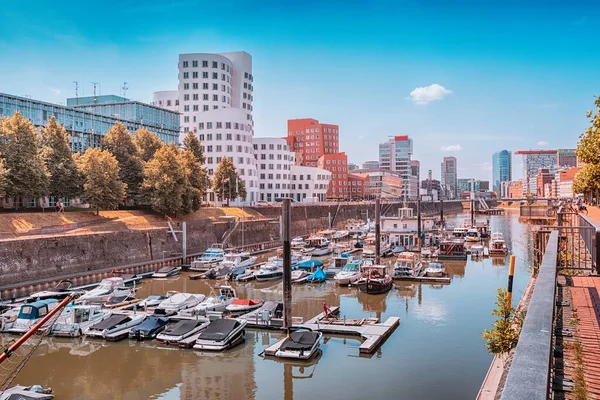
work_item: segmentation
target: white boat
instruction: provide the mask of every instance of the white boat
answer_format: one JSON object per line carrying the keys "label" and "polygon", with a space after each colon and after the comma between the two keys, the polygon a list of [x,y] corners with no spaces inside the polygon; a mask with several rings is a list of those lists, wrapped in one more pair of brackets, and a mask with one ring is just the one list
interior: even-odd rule
{"label": "white boat", "polygon": [[123,279],[120,277],[112,277],[103,279],[95,288],[87,291],[76,300],[76,303],[101,303],[105,302],[108,298],[115,290],[119,290],[126,289],[123,283]]}
{"label": "white boat", "polygon": [[133,315],[128,315],[114,313],[101,321],[86,328],[83,332],[85,336],[101,338],[109,340],[118,340],[128,336],[129,330],[143,321],[146,316],[141,314]]}
{"label": "white boat", "polygon": [[5,310],[0,314],[0,332],[7,332],[14,324],[19,314],[20,310],[20,306],[16,306]]}
{"label": "white boat", "polygon": [[416,257],[416,254],[409,252],[404,252],[399,254],[397,259],[394,265],[393,272],[393,278],[412,278],[420,276],[422,272],[422,264],[420,260]]}
{"label": "white boat", "polygon": [[[304,255],[300,253],[296,252],[292,252],[291,257],[291,266],[293,270],[301,263],[305,261],[310,259],[310,256]],[[276,256],[269,257],[267,263],[275,265],[279,267],[283,268],[283,252],[280,250]]]}
{"label": "white boat", "polygon": [[0,393],[0,400],[50,400],[54,399],[53,392],[51,388],[44,388],[39,385],[27,386],[17,385],[12,387],[8,388]]}
{"label": "white boat", "polygon": [[155,278],[165,278],[173,276],[179,274],[181,270],[181,267],[175,266],[168,266],[159,269],[150,277]]}
{"label": "white boat", "polygon": [[468,242],[477,242],[481,241],[481,239],[479,231],[477,228],[472,228],[468,229],[465,237],[465,241]]}
{"label": "white boat", "polygon": [[240,267],[244,267],[244,268],[252,266],[256,261],[258,257],[251,256],[249,252],[243,252],[239,253],[228,253],[224,255],[224,258],[220,265],[228,267],[233,270],[235,268]]}
{"label": "white boat", "polygon": [[290,244],[292,248],[304,248],[307,244],[307,242],[301,237],[296,237],[292,239]]}
{"label": "white boat", "polygon": [[482,245],[477,244],[470,247],[470,250],[472,258],[484,257],[484,246]]}
{"label": "white boat", "polygon": [[376,254],[375,250],[369,249],[363,249],[362,252],[362,257],[365,259],[370,259],[374,260],[376,258]]}
{"label": "white boat", "polygon": [[166,299],[167,299],[167,296],[165,296],[151,295],[139,302],[137,307],[142,308],[146,310],[150,308],[157,307],[160,303]]}
{"label": "white boat", "polygon": [[20,308],[17,318],[8,330],[9,333],[14,333],[21,334],[26,332],[52,310],[58,306],[59,302],[55,299],[46,299],[22,305]]}
{"label": "white boat", "polygon": [[167,316],[176,314],[182,310],[194,307],[204,300],[205,296],[201,294],[182,293],[174,291],[169,291],[167,294],[167,298],[160,303],[156,308],[154,312],[157,315],[167,315]]}
{"label": "white boat", "polygon": [[360,265],[358,261],[353,261],[346,264],[334,277],[336,281],[340,286],[344,286],[356,283],[361,276]]}
{"label": "white boat", "polygon": [[195,271],[205,272],[215,264],[223,261],[224,257],[224,250],[222,244],[214,244],[209,248],[199,257],[191,263],[190,270]]}
{"label": "white boat", "polygon": [[275,356],[279,358],[285,358],[307,360],[313,357],[319,349],[322,333],[309,330],[296,330],[287,337],[276,352]]}
{"label": "white boat", "polygon": [[135,298],[135,290],[120,290],[114,292],[108,297],[106,301],[103,305],[105,309],[113,309],[125,307],[133,305],[139,303],[143,299]]}
{"label": "white boat", "polygon": [[262,306],[264,302],[260,300],[238,299],[234,299],[231,304],[226,307],[226,310],[233,314],[240,315],[249,312]]}
{"label": "white boat", "polygon": [[199,336],[193,348],[196,350],[222,351],[235,346],[244,341],[245,327],[247,323],[247,320],[229,319],[217,319],[219,320],[212,321]]}
{"label": "white boat", "polygon": [[491,245],[489,249],[489,253],[492,255],[506,255],[508,252],[505,242],[503,238],[503,234],[499,232],[492,234],[491,243]]}
{"label": "white boat", "polygon": [[330,240],[324,237],[320,236],[312,236],[307,239],[308,247],[313,247],[314,249],[311,256],[321,256],[331,254],[333,251]]}
{"label": "white boat", "polygon": [[468,231],[468,229],[464,227],[458,227],[453,229],[453,236],[458,237],[465,237]]}
{"label": "white boat", "polygon": [[214,295],[206,297],[205,299],[192,309],[185,310],[192,316],[200,315],[206,315],[207,312],[222,312],[226,311],[226,307],[228,306],[237,298],[235,290],[230,286],[222,286],[214,288],[219,290],[219,295]]}
{"label": "white boat", "polygon": [[72,287],[72,282],[68,280],[64,280],[59,282],[54,289],[47,290],[34,293],[30,295],[25,299],[25,303],[29,303],[41,300],[50,299],[62,300],[68,296],[76,294],[76,292],[69,289]]}
{"label": "white boat", "polygon": [[291,283],[294,284],[298,284],[307,282],[307,279],[309,275],[311,275],[312,274],[304,270],[295,270],[291,272]]}
{"label": "white boat", "polygon": [[427,277],[442,277],[446,275],[446,271],[444,265],[440,262],[430,262],[427,266],[424,271],[424,275]]}
{"label": "white boat", "polygon": [[197,334],[203,330],[209,325],[209,321],[205,319],[200,320],[196,319],[191,320],[181,320],[167,326],[164,331],[157,335],[156,340],[168,344],[176,344],[192,336]]}
{"label": "white boat", "polygon": [[259,270],[254,273],[254,276],[257,281],[265,281],[281,279],[283,276],[283,267],[271,262],[267,262],[260,267]]}
{"label": "white boat", "polygon": [[110,315],[110,312],[104,311],[100,305],[74,305],[72,306],[67,306],[61,314],[51,329],[50,334],[55,336],[64,337],[76,337],[81,336],[84,330],[88,327],[104,319]]}
{"label": "white boat", "polygon": [[333,240],[341,240],[349,236],[349,232],[346,230],[343,230],[339,231],[335,231],[331,236]]}

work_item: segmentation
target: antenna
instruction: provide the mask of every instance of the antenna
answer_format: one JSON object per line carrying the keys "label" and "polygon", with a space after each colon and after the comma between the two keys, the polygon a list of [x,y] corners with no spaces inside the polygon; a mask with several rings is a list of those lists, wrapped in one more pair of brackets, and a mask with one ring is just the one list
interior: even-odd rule
{"label": "antenna", "polygon": [[76,104],[78,104],[78,93],[79,85],[78,81],[73,81],[73,82],[75,86],[75,92]]}
{"label": "antenna", "polygon": [[121,88],[123,91],[123,97],[125,97],[126,99],[127,95],[126,97],[126,92],[129,88],[127,86],[127,82],[124,82],[123,87]]}
{"label": "antenna", "polygon": [[97,87],[99,83],[97,82],[89,82],[93,85],[93,89],[94,103],[98,102],[97,101],[96,97],[97,93],[96,94]]}

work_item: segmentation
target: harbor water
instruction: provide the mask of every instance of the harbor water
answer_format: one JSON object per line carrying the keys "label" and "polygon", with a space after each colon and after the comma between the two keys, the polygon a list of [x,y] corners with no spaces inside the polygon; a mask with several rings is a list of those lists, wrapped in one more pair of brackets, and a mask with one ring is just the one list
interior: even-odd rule
{"label": "harbor water", "polygon": [[[358,292],[356,288],[338,288],[332,280],[318,285],[293,286],[293,315],[308,319],[323,311],[323,304],[341,307],[341,317],[352,318],[379,317],[382,321],[391,316],[400,317],[400,326],[374,354],[369,356],[359,355],[360,340],[356,337],[324,336],[321,346],[322,354],[310,363],[288,362],[262,358],[263,350],[284,336],[281,332],[247,330],[244,344],[223,353],[209,353],[161,347],[155,340],[141,343],[128,340],[112,343],[84,338],[68,339],[46,337],[13,383],[52,386],[58,399],[312,399],[316,397],[329,399],[429,399],[462,400],[475,398],[492,359],[480,334],[493,323],[492,311],[498,287],[506,287],[509,257],[472,261],[470,257],[467,261],[444,262],[452,281],[446,285],[395,282],[395,288],[386,295],[369,295]],[[508,213],[504,216],[491,216],[491,232],[502,232],[511,253],[517,256],[513,297],[519,300],[530,277],[532,239],[528,226],[519,224],[517,214]],[[164,280],[144,280],[138,297],[174,290],[208,295],[217,281],[189,280],[186,274]],[[281,301],[283,293],[281,281],[234,285],[240,298]],[[447,217],[449,225],[461,225],[467,214]],[[3,342],[15,338],[0,336]]]}

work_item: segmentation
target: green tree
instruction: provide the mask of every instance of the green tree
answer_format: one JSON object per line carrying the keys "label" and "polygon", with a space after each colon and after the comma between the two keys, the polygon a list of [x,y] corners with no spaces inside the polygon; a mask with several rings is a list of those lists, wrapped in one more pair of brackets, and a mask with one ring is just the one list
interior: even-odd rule
{"label": "green tree", "polygon": [[179,160],[185,171],[188,186],[186,189],[185,199],[184,203],[187,205],[184,212],[188,213],[196,211],[201,208],[202,200],[206,193],[208,178],[206,173],[191,151],[185,150],[178,153]]}
{"label": "green tree", "polygon": [[198,138],[194,134],[193,132],[189,131],[185,137],[183,143],[184,148],[189,151],[192,152],[197,160],[201,165],[205,163],[205,158],[201,144]]}
{"label": "green tree", "polygon": [[144,166],[142,161],[139,156],[138,149],[133,140],[133,137],[127,129],[122,123],[118,122],[110,128],[102,140],[102,147],[112,153],[118,162],[120,170],[119,179],[127,185],[126,200],[141,201],[140,194],[140,187],[142,183]]}
{"label": "green tree", "polygon": [[600,189],[600,164],[585,164],[575,176],[573,182],[573,192],[576,193],[590,194],[593,193],[597,194]]}
{"label": "green tree", "polygon": [[160,148],[164,146],[164,144],[158,137],[155,133],[148,130],[144,128],[137,130],[134,135],[134,142],[137,146],[140,158],[145,162],[149,161]]}
{"label": "green tree", "polygon": [[600,97],[597,97],[595,101],[596,111],[595,115],[592,110],[588,112],[588,116],[591,120],[590,125],[580,136],[580,140],[578,143],[576,153],[580,161],[591,164],[600,164]]}
{"label": "green tree", "polygon": [[143,191],[146,196],[151,208],[156,211],[166,214],[176,214],[184,211],[184,196],[189,185],[187,178],[185,169],[181,164],[178,158],[178,151],[172,146],[164,146],[156,152],[154,156],[147,164],[144,172]]}
{"label": "green tree", "polygon": [[222,200],[227,200],[228,206],[230,200],[240,197],[245,198],[246,196],[246,191],[244,181],[240,179],[236,169],[231,159],[227,157],[223,157],[216,170],[213,178],[212,189],[217,197]]}
{"label": "green tree", "polygon": [[483,331],[482,337],[486,340],[486,346],[491,354],[503,355],[508,353],[517,344],[523,323],[524,317],[524,313],[518,311],[510,305],[508,293],[504,288],[499,288],[496,303],[496,307],[491,314],[497,317],[496,321],[492,324],[492,329]]}
{"label": "green tree", "polygon": [[1,153],[0,155],[0,197],[2,197],[6,195],[6,189],[8,184],[7,177],[8,171],[6,168],[5,160],[3,159]]}
{"label": "green tree", "polygon": [[84,179],[82,200],[94,208],[98,214],[99,209],[115,209],[122,203],[126,195],[127,185],[120,180],[120,168],[116,157],[106,150],[102,150],[98,148],[88,148],[83,156],[77,158],[77,165]]}
{"label": "green tree", "polygon": [[73,198],[81,195],[83,182],[80,174],[73,157],[69,143],[69,138],[67,133],[63,126],[57,122],[53,115],[49,120],[46,126],[41,128],[41,133],[42,157],[50,175],[49,187],[48,194],[59,197]]}
{"label": "green tree", "polygon": [[38,132],[29,119],[24,118],[20,112],[16,112],[10,117],[3,117],[0,126],[0,152],[3,156],[5,161],[5,194],[15,199],[15,206],[18,206],[18,199],[22,197],[35,198],[43,197],[48,194],[49,173],[43,161],[38,141]]}

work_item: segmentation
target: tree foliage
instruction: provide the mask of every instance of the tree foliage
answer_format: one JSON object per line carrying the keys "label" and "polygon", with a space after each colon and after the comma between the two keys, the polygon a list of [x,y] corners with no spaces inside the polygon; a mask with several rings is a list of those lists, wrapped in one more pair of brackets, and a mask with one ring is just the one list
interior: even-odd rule
{"label": "tree foliage", "polygon": [[208,183],[208,177],[206,172],[191,151],[185,150],[179,152],[178,159],[186,172],[188,188],[187,186],[185,195],[187,207],[186,206],[187,213],[199,210],[202,203],[202,199],[206,194]]}
{"label": "tree foliage", "polygon": [[5,170],[5,194],[16,199],[20,197],[36,198],[48,195],[49,173],[43,161],[38,141],[37,130],[29,119],[24,118],[20,112],[15,112],[13,116],[3,118],[0,124],[0,152],[4,156]]}
{"label": "tree foliage", "polygon": [[596,110],[595,116],[591,110],[588,114],[591,120],[590,126],[580,136],[580,140],[578,143],[576,153],[580,161],[591,164],[600,164],[600,97],[597,97],[595,102]]}
{"label": "tree foliage", "polygon": [[198,138],[194,134],[193,132],[189,131],[185,137],[183,143],[184,148],[189,151],[192,152],[196,159],[201,165],[205,163],[205,158],[201,144]]}
{"label": "tree foliage", "polygon": [[508,353],[517,344],[523,323],[524,318],[524,314],[511,306],[509,299],[508,293],[504,288],[499,288],[496,303],[496,307],[491,314],[497,317],[496,321],[492,324],[492,329],[483,331],[482,337],[486,340],[486,346],[491,354],[496,354],[500,355]]}
{"label": "tree foliage", "polygon": [[176,214],[187,208],[184,202],[184,196],[187,191],[188,183],[185,169],[180,162],[178,155],[178,151],[172,146],[164,146],[157,151],[152,159],[146,163],[143,185],[143,190],[152,209],[165,214]]}
{"label": "tree foliage", "polygon": [[133,137],[127,129],[122,123],[118,122],[110,128],[102,140],[102,147],[114,155],[120,168],[120,180],[127,185],[126,200],[141,201],[139,194],[143,178],[144,166],[138,152],[138,149],[133,140]]}
{"label": "tree foliage", "polygon": [[70,147],[68,135],[64,127],[57,122],[53,115],[49,120],[46,126],[41,128],[40,140],[42,147],[41,153],[46,167],[50,174],[49,188],[48,194],[59,197],[72,198],[79,196],[82,191],[83,180],[75,163]]}
{"label": "tree foliage", "polygon": [[158,137],[155,133],[150,131],[146,129],[138,129],[134,135],[134,142],[138,149],[139,155],[142,161],[147,162],[151,159],[158,150],[164,146],[164,144]]}
{"label": "tree foliage", "polygon": [[594,193],[600,189],[600,164],[585,164],[575,176],[573,182],[573,193]]}
{"label": "tree foliage", "polygon": [[120,180],[120,168],[116,157],[106,150],[95,148],[88,148],[83,156],[77,158],[77,165],[84,179],[82,200],[86,202],[96,209],[96,213],[100,209],[115,209],[122,203],[126,195],[127,185]]}
{"label": "tree foliage", "polygon": [[223,157],[216,170],[213,178],[212,189],[215,194],[219,199],[228,201],[239,197],[246,198],[246,191],[244,181],[240,179],[237,171],[231,159],[227,157]]}

